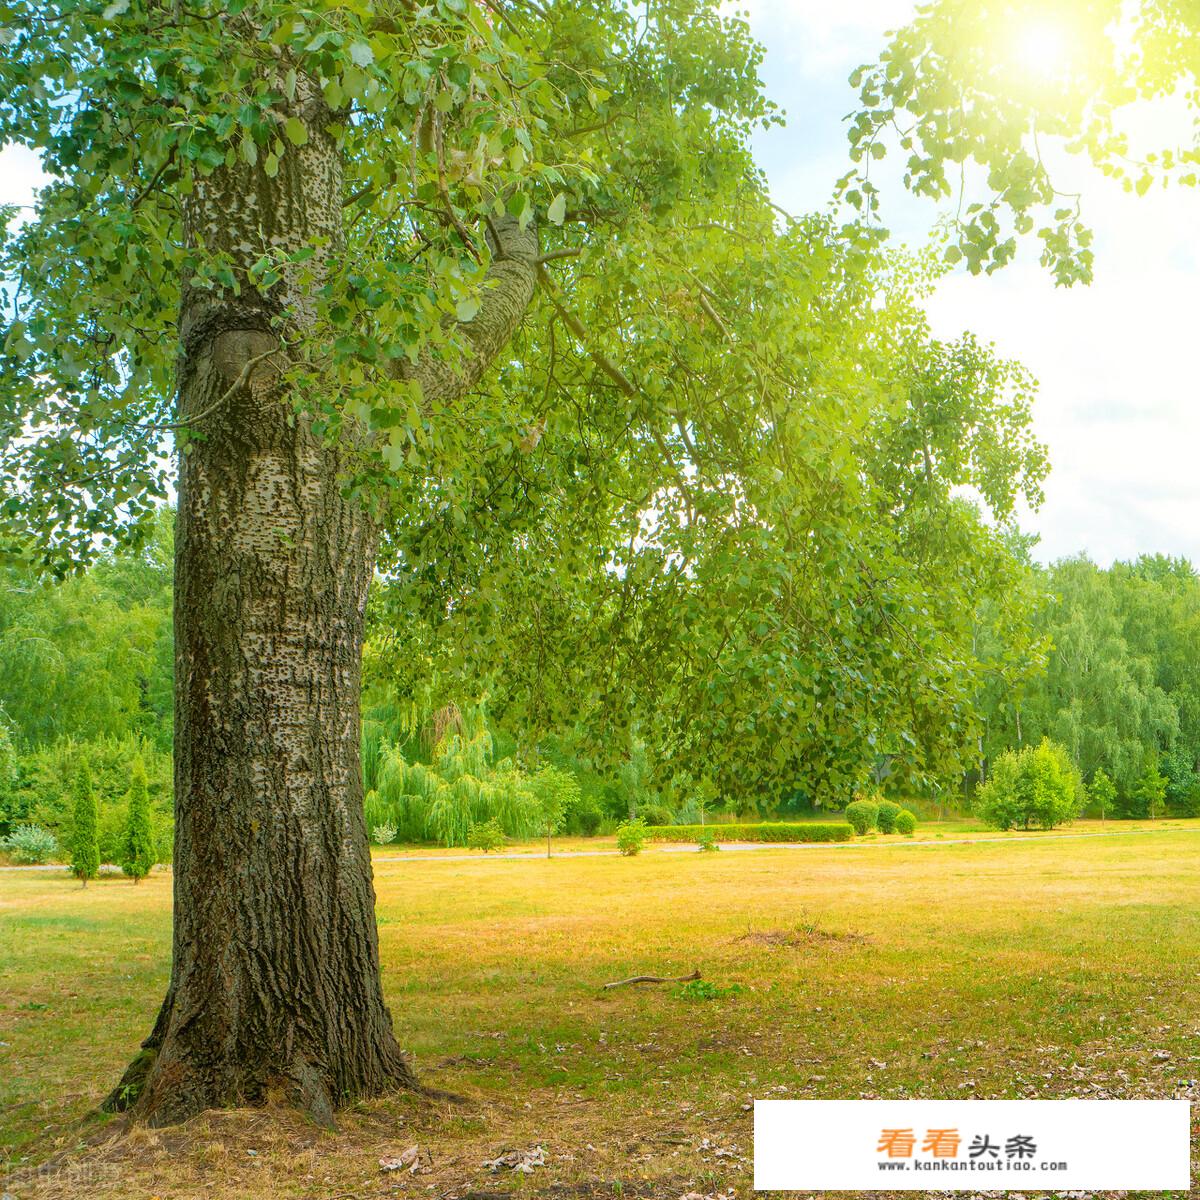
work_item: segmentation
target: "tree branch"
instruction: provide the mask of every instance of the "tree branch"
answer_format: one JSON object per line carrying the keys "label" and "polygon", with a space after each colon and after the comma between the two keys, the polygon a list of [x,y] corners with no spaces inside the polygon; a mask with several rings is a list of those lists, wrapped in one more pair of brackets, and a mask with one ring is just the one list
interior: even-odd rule
{"label": "tree branch", "polygon": [[[591,360],[630,398],[643,397],[642,392],[611,358],[591,345],[587,329],[579,318],[562,303],[556,294],[556,287],[543,266],[538,264],[536,268],[538,280],[543,284],[549,300],[560,318],[576,338]],[[676,464],[670,450],[662,436],[652,423],[647,422],[647,430],[670,470],[675,476],[677,485],[691,513],[695,514],[695,507],[690,489]]]}
{"label": "tree branch", "polygon": [[453,402],[473,388],[496,357],[509,342],[531,302],[537,281],[538,242],[533,223],[522,229],[515,218],[506,215],[488,222],[487,240],[494,256],[484,278],[479,309],[471,321],[457,321],[457,331],[465,350],[457,362],[449,362],[429,349],[422,351],[415,363],[403,358],[393,368],[396,378],[419,383],[423,402],[426,406]]}

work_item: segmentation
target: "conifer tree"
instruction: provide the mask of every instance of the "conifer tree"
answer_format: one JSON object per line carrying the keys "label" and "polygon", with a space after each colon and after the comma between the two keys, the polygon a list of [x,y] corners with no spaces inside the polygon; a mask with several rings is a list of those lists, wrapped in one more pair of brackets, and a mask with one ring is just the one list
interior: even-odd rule
{"label": "conifer tree", "polygon": [[133,879],[136,885],[150,872],[155,862],[155,842],[145,766],[139,757],[134,762],[131,773],[131,784],[127,799],[128,809],[122,846],[123,852],[121,867],[124,874]]}
{"label": "conifer tree", "polygon": [[74,817],[71,841],[71,871],[86,887],[88,880],[98,876],[100,860],[97,831],[98,819],[98,810],[87,762],[81,762],[77,769],[74,782]]}

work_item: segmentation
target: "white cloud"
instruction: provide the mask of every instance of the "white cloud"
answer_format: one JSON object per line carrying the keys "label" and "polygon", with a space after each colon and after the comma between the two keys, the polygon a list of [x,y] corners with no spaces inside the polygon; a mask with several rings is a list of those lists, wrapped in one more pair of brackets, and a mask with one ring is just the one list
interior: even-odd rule
{"label": "white cloud", "polygon": [[843,77],[857,64],[864,47],[882,46],[885,33],[902,25],[911,17],[915,6],[912,0],[855,0],[851,3],[837,3],[830,0],[744,0],[730,6],[749,13],[752,26],[770,54],[784,57],[805,72],[816,74],[839,69]]}
{"label": "white cloud", "polygon": [[1021,360],[1041,382],[1034,415],[1038,434],[1049,444],[1053,469],[1043,509],[1028,522],[1042,537],[1041,556],[1050,559],[1084,549],[1103,562],[1153,551],[1186,555],[1200,564],[1200,474],[1195,461],[1200,438],[1200,376],[1195,365],[1195,297],[1200,271],[1191,237],[1200,200],[1193,191],[1155,192],[1138,199],[1091,172],[1084,185],[1086,217],[1097,232],[1096,280],[1090,287],[1055,289],[1027,246],[1025,261],[985,279],[955,274],[942,282],[928,307],[935,333],[952,337],[966,328],[995,343],[1003,354]]}

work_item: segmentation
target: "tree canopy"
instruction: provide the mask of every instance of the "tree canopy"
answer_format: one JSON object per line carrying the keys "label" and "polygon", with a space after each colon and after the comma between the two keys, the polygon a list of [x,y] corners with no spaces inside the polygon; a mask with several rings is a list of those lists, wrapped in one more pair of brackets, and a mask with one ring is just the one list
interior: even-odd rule
{"label": "tree canopy", "polygon": [[[744,22],[690,0],[645,14],[611,4],[495,5],[446,0],[432,6],[253,3],[189,6],[130,0],[99,6],[67,1],[9,6],[0,79],[0,140],[36,148],[52,181],[0,252],[9,321],[2,366],[6,545],[61,571],[113,540],[137,535],[171,486],[171,448],[206,434],[199,413],[177,428],[174,328],[184,287],[216,297],[263,293],[280,313],[294,311],[310,279],[323,281],[306,320],[288,331],[293,402],[326,437],[365,426],[355,481],[386,509],[408,515],[422,506],[461,524],[481,477],[530,438],[542,418],[527,393],[489,384],[465,399],[445,383],[455,364],[495,353],[486,301],[505,247],[495,237],[501,213],[540,230],[547,256],[574,254],[572,299],[601,351],[618,353],[628,333],[592,310],[599,296],[637,300],[625,281],[631,269],[676,276],[699,249],[694,226],[736,217],[740,203],[762,203],[762,186],[746,147],[750,127],[773,118],[757,81],[760,54]],[[256,246],[223,247],[217,230],[188,229],[180,199],[201,194],[238,163],[271,177],[302,163],[309,136],[299,112],[319,106],[345,169],[345,231],[312,230],[295,246],[268,220]],[[649,416],[626,403],[625,420]]]}
{"label": "tree canopy", "polygon": [[[10,546],[61,572],[115,539],[139,536],[171,482],[170,450],[206,436],[203,412],[178,427],[171,328],[182,290],[264,294],[286,311],[321,265],[315,313],[288,333],[290,399],[321,435],[353,446],[346,484],[384,516],[381,562],[389,633],[367,658],[402,698],[438,685],[454,699],[492,686],[495,712],[527,739],[569,726],[590,754],[622,756],[633,729],[673,771],[702,758],[720,788],[780,795],[803,777],[813,798],[838,794],[876,764],[916,783],[954,774],[971,739],[980,624],[1019,628],[1027,601],[993,521],[1007,522],[1019,496],[1037,504],[1047,460],[1029,431],[1030,380],[969,337],[949,346],[931,339],[918,303],[935,269],[880,250],[870,232],[777,212],[747,149],[752,126],[777,119],[756,77],[761,54],[742,21],[692,1],[642,13],[605,5],[443,4],[411,16],[389,6],[229,5],[210,11],[145,4],[18,6],[27,23],[10,37],[0,135],[40,148],[54,181],[5,247],[13,310],[3,374],[10,430],[1,462]],[[317,81],[346,169],[344,246],[315,235],[285,262],[266,234],[244,270],[184,222],[178,201],[237,165],[275,174],[304,149],[306,136],[289,113],[306,78]],[[493,235],[501,212],[537,231],[542,242],[533,310],[507,350],[466,395],[438,389],[446,373],[478,353],[502,246]]]}

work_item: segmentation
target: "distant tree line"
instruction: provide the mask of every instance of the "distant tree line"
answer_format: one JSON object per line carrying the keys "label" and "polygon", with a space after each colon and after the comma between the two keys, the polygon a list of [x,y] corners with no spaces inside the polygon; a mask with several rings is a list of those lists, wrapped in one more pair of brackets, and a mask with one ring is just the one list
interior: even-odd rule
{"label": "distant tree line", "polygon": [[973,786],[987,780],[993,762],[1003,751],[1038,745],[1044,737],[1063,746],[1088,785],[1089,813],[1141,819],[1169,811],[1190,817],[1200,814],[1200,578],[1188,560],[1155,555],[1102,568],[1083,556],[1060,560],[1048,568],[1029,566],[1043,597],[1033,616],[1034,630],[1044,645],[1045,668],[1014,681],[996,674],[980,697],[980,760],[968,783]]}
{"label": "distant tree line", "polygon": [[[1082,783],[1075,803],[1095,816],[1137,818],[1200,813],[1200,578],[1187,560],[1151,555],[1104,569],[1082,556],[1040,567],[1029,559],[1029,541],[1009,535],[1010,582],[1021,590],[1022,602],[1005,606],[990,596],[978,605],[974,653],[980,665],[972,715],[959,728],[968,770],[964,802],[969,806],[1004,752],[1037,748],[1045,738],[1063,747]],[[69,846],[73,834],[72,781],[79,762],[86,762],[97,796],[99,844],[103,861],[119,861],[133,766],[144,765],[156,857],[165,861],[171,854],[172,514],[165,510],[144,546],[102,556],[87,572],[53,584],[9,566],[0,571],[0,837],[24,822],[39,825]],[[792,790],[764,794],[748,774],[742,788],[719,786],[700,770],[684,774],[668,770],[651,728],[617,730],[601,760],[589,751],[592,738],[568,724],[528,740],[521,724],[485,718],[458,675],[442,675],[431,658],[423,685],[397,700],[385,583],[373,596],[364,677],[363,760],[371,830],[394,828],[394,837],[465,841],[469,825],[494,818],[508,835],[530,835],[546,825],[527,780],[566,771],[579,785],[555,827],[576,834],[612,829],[622,819],[641,814],[652,824],[699,822],[725,812],[745,817],[787,816],[813,806],[801,776]],[[449,742],[430,735],[440,695],[460,694],[470,730],[451,729]],[[906,799],[910,791],[890,785],[887,754],[862,764],[863,782]],[[452,766],[455,756],[487,745],[486,763]],[[959,792],[956,776],[945,775],[940,799]],[[897,731],[881,728],[877,744],[887,747]]]}

